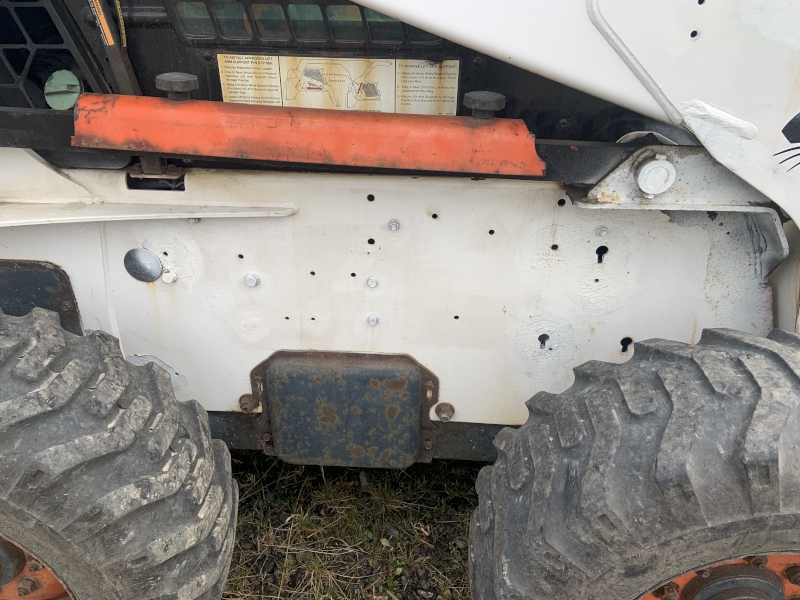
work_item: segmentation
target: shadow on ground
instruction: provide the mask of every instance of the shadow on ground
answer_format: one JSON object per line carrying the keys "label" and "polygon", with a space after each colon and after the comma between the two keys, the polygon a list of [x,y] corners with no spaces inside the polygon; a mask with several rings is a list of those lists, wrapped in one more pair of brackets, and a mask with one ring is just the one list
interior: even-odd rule
{"label": "shadow on ground", "polygon": [[233,470],[240,487],[239,521],[236,545],[225,598],[229,600],[261,598],[310,599],[465,600],[469,598],[467,541],[470,516],[478,501],[473,484],[483,463],[448,461],[419,464],[403,471],[292,466],[258,452],[238,451],[233,452]]}

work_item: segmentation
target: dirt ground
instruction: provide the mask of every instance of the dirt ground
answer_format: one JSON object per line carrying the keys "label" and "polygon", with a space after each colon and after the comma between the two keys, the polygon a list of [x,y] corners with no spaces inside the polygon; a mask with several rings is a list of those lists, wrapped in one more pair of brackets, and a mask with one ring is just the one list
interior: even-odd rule
{"label": "dirt ground", "polygon": [[237,541],[224,599],[231,600],[260,598],[307,599],[465,600],[469,598],[467,541],[470,515],[478,503],[473,483],[483,463],[448,461],[419,464],[403,471],[292,466],[257,452],[233,452],[233,471],[241,489]]}

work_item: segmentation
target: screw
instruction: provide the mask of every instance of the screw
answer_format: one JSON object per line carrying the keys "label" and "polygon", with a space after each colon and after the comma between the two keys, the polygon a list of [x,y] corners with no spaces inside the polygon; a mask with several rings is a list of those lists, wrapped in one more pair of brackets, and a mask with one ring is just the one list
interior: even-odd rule
{"label": "screw", "polygon": [[72,309],[72,303],[68,301],[65,301],[61,303],[60,307],[62,311],[68,311]]}
{"label": "screw", "polygon": [[400,224],[399,220],[395,219],[391,219],[388,224],[391,231],[396,231],[400,228]]}
{"label": "screw", "polygon": [[790,583],[796,585],[800,585],[800,565],[792,565],[786,569],[785,574]]}
{"label": "screw", "polygon": [[597,235],[603,237],[607,235],[608,233],[608,228],[604,226],[598,226],[595,231]]}
{"label": "screw", "polygon": [[239,403],[241,411],[245,413],[249,413],[255,410],[259,406],[260,402],[256,397],[251,394],[243,394],[239,399]]}
{"label": "screw", "polygon": [[28,578],[24,578],[19,581],[17,586],[17,590],[19,597],[23,597],[29,595],[35,591],[36,587],[36,582],[33,580]]}
{"label": "screw", "polygon": [[374,288],[378,285],[378,281],[377,277],[371,276],[367,279],[367,285],[372,288]]}
{"label": "screw", "polygon": [[374,326],[378,324],[379,320],[378,316],[374,315],[369,315],[367,320],[370,325]]}
{"label": "screw", "polygon": [[[192,224],[196,224],[200,222],[202,220],[199,218],[189,218],[189,223]],[[191,162],[189,161],[183,160],[185,161],[183,162]]]}
{"label": "screw", "polygon": [[747,562],[756,567],[761,568],[765,568],[767,563],[767,557],[762,555],[756,555],[758,556],[747,557]]}
{"label": "screw", "polygon": [[245,284],[250,287],[254,287],[260,284],[260,278],[257,274],[253,273],[248,273],[245,277]]}
{"label": "screw", "polygon": [[449,403],[440,403],[436,405],[435,411],[440,420],[445,423],[450,421],[453,417],[455,410],[454,406]]}
{"label": "screw", "polygon": [[177,278],[177,274],[174,272],[169,270],[165,270],[162,275],[162,281],[168,284],[171,283],[175,282]]}
{"label": "screw", "polygon": [[427,450],[431,450],[432,448],[432,442],[430,439],[426,439],[424,442],[424,449]]}

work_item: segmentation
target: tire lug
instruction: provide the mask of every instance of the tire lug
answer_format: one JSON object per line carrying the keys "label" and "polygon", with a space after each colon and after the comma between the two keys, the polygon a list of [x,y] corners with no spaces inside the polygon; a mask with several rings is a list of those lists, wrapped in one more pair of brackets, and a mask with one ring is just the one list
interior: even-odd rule
{"label": "tire lug", "polygon": [[747,562],[752,565],[759,568],[766,568],[767,562],[767,557],[763,555],[759,555],[746,558]]}
{"label": "tire lug", "polygon": [[677,600],[679,590],[678,585],[673,582],[670,582],[659,588],[654,591],[653,595],[662,600]]}
{"label": "tire lug", "polygon": [[790,583],[796,585],[800,585],[800,565],[792,565],[786,569],[785,574],[786,577]]}
{"label": "tire lug", "polygon": [[36,582],[33,580],[26,577],[19,581],[17,586],[17,590],[19,597],[24,597],[34,592],[37,588]]}

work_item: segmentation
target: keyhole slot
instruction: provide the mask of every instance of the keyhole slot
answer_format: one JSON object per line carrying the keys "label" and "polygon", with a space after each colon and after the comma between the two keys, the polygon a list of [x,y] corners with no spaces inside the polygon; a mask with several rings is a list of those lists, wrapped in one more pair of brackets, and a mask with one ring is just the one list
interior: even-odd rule
{"label": "keyhole slot", "polygon": [[598,264],[602,264],[604,259],[604,257],[609,251],[608,247],[606,246],[601,246],[596,249],[597,259]]}
{"label": "keyhole slot", "polygon": [[629,347],[633,342],[632,338],[628,337],[623,337],[620,342],[622,349],[622,353],[627,353]]}
{"label": "keyhole slot", "polygon": [[549,339],[549,335],[545,334],[541,334],[538,338],[538,339],[540,343],[540,349],[546,349],[546,343]]}

